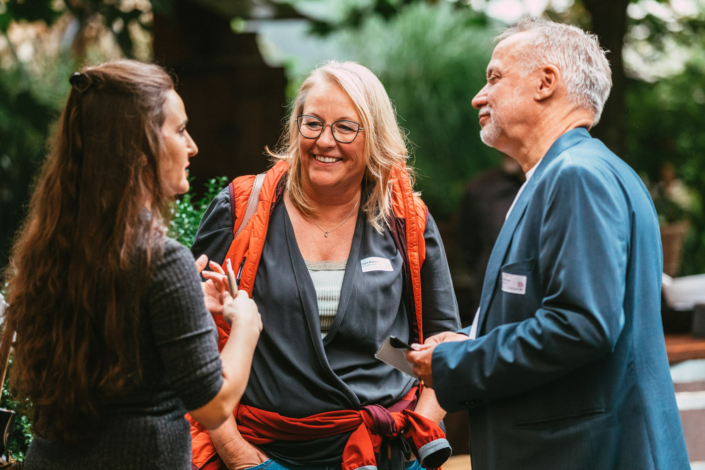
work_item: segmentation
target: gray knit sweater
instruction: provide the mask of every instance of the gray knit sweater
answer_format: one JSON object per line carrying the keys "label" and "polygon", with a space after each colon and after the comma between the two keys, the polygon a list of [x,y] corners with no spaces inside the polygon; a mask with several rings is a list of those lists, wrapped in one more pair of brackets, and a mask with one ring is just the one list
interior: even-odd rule
{"label": "gray knit sweater", "polygon": [[170,239],[165,239],[164,255],[153,261],[153,274],[141,300],[142,342],[140,354],[143,376],[142,382],[128,393],[105,400],[99,430],[77,445],[66,446],[56,441],[35,437],[29,449],[25,463],[26,469],[72,469],[110,470],[147,469],[191,470],[191,441],[188,422],[184,418],[185,411],[196,409],[208,403],[222,387],[222,373],[217,344],[217,335],[214,322],[206,310],[193,257],[188,249]]}

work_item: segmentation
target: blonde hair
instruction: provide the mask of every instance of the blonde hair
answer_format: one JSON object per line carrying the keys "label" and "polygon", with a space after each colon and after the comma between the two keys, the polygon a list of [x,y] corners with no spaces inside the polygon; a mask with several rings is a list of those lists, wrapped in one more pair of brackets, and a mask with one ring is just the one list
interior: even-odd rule
{"label": "blonde hair", "polygon": [[[288,161],[289,167],[286,188],[295,207],[307,217],[315,217],[315,211],[308,202],[301,186],[301,158],[298,147],[300,136],[297,125],[297,116],[302,115],[308,92],[317,84],[323,82],[337,84],[353,102],[360,117],[362,130],[366,138],[365,145],[366,177],[371,187],[367,187],[369,196],[362,208],[366,215],[368,223],[381,233],[387,228],[392,211],[390,175],[394,167],[401,167],[406,164],[409,157],[404,134],[398,125],[394,108],[381,82],[369,69],[357,63],[331,61],[311,72],[301,86],[292,105],[287,127],[282,138],[282,144],[278,153],[268,152],[273,158]],[[414,181],[414,170],[407,165],[407,172],[412,188]]]}

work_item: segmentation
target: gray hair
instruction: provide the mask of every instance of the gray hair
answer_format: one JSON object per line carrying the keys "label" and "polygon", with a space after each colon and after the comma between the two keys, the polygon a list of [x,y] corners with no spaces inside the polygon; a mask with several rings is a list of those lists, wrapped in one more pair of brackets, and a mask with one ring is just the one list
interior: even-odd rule
{"label": "gray hair", "polygon": [[568,95],[579,107],[593,110],[595,114],[594,125],[599,122],[604,105],[609,95],[612,85],[611,70],[604,51],[600,46],[597,36],[586,32],[576,27],[536,18],[526,15],[495,38],[498,42],[516,34],[527,31],[534,33],[528,40],[527,46],[517,57],[523,69],[523,76],[527,75],[543,65],[550,64],[559,68],[562,72]]}

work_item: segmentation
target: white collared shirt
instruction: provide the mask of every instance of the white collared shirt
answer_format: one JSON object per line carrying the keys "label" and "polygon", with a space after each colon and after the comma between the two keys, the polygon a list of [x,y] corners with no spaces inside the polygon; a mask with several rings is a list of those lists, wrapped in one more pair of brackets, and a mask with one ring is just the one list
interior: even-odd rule
{"label": "white collared shirt", "polygon": [[[511,206],[506,215],[505,220],[506,221],[511,213],[518,199],[541,161],[540,159],[530,170],[526,172],[526,180],[520,188]],[[475,339],[477,335],[478,323],[479,315],[481,307],[479,307],[474,318],[469,336],[470,339]]]}

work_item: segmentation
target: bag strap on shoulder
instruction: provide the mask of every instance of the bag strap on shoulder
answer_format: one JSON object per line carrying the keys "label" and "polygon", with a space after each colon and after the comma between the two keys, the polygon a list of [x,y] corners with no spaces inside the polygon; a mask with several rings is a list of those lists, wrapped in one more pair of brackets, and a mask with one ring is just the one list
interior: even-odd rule
{"label": "bag strap on shoulder", "polygon": [[[266,174],[265,172],[260,174],[256,175],[247,205],[242,219],[237,230],[234,235],[235,239],[240,234],[256,211],[260,193]],[[235,213],[235,201],[231,196],[231,203],[233,214]]]}

